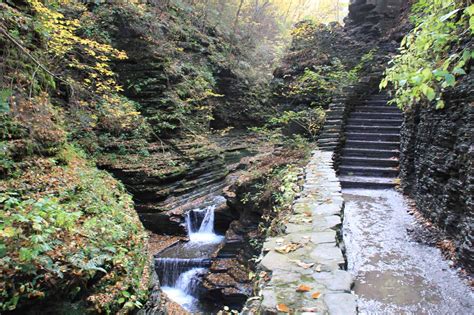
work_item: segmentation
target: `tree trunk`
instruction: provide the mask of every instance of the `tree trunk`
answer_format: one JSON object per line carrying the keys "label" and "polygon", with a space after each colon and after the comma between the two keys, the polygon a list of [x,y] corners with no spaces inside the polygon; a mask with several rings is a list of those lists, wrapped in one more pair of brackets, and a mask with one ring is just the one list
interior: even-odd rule
{"label": "tree trunk", "polygon": [[237,27],[239,20],[240,15],[244,1],[245,0],[240,0],[239,6],[237,11],[234,23],[233,30],[235,34]]}

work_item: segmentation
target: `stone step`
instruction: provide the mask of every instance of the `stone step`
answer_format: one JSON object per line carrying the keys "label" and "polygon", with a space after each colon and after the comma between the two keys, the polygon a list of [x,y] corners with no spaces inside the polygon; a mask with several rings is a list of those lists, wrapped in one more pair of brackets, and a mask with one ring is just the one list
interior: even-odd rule
{"label": "stone step", "polygon": [[379,106],[363,105],[362,105],[355,106],[354,111],[355,112],[376,112],[381,113],[379,112],[390,113],[399,113],[401,114],[400,110],[396,107],[384,106]]}
{"label": "stone step", "polygon": [[377,189],[387,189],[395,187],[397,184],[397,178],[391,178],[369,177],[347,176],[341,176],[339,177],[341,184],[342,188],[348,189],[351,188]]}
{"label": "stone step", "polygon": [[393,120],[401,120],[403,117],[401,113],[393,112],[388,113],[374,112],[353,112],[350,117],[350,119],[381,119],[388,120],[386,119]]}
{"label": "stone step", "polygon": [[396,141],[381,141],[359,140],[354,140],[348,139],[350,140],[346,140],[346,148],[349,149],[367,149],[388,150],[399,150],[400,146],[400,143]]}
{"label": "stone step", "polygon": [[377,106],[381,105],[384,106],[394,106],[392,105],[388,105],[388,100],[385,98],[381,99],[374,99],[366,100],[364,103],[368,105],[372,105]]}
{"label": "stone step", "polygon": [[373,95],[367,98],[367,100],[388,100],[390,97],[386,94],[379,94],[377,95]]}
{"label": "stone step", "polygon": [[337,117],[342,117],[342,116],[344,113],[344,111],[334,111],[330,110],[326,112],[326,117],[332,118]]}
{"label": "stone step", "polygon": [[325,125],[323,129],[324,130],[338,130],[338,131],[342,130],[342,125]]}
{"label": "stone step", "polygon": [[399,142],[400,140],[400,134],[394,133],[364,133],[348,132],[346,136],[347,140],[361,140],[376,141],[395,142]]}
{"label": "stone step", "polygon": [[340,134],[339,132],[335,133],[336,132],[330,132],[332,133],[327,132],[329,133],[322,133],[319,137],[320,140],[327,139],[338,139]]}
{"label": "stone step", "polygon": [[393,178],[397,177],[399,172],[398,168],[384,167],[364,167],[358,166],[340,165],[339,170],[341,175],[357,176],[374,177],[393,177]]}
{"label": "stone step", "polygon": [[346,128],[347,133],[348,132],[352,132],[371,133],[382,133],[399,134],[400,132],[401,127],[399,126],[385,126],[371,125],[373,126],[362,125],[348,124]]}
{"label": "stone step", "polygon": [[328,130],[335,130],[340,131],[342,130],[342,126],[340,125],[326,125],[323,127],[323,131]]}
{"label": "stone step", "polygon": [[360,157],[365,157],[386,158],[398,158],[400,153],[399,150],[381,150],[373,149],[351,148],[344,148],[342,152],[343,156]]}
{"label": "stone step", "polygon": [[321,147],[320,145],[320,150],[325,151],[333,151],[338,147],[336,146],[331,146]]}
{"label": "stone step", "polygon": [[365,166],[386,167],[396,167],[400,164],[399,163],[397,158],[384,158],[364,157],[350,156],[344,155],[341,159],[341,163],[342,165],[353,166]]}
{"label": "stone step", "polygon": [[355,107],[362,106],[376,106],[377,108],[382,107],[394,107],[393,105],[389,105],[387,101],[388,100],[361,100],[363,101],[356,102],[354,103]]}
{"label": "stone step", "polygon": [[348,119],[348,124],[351,125],[376,126],[401,126],[403,121],[404,120],[398,119],[359,119],[352,118]]}
{"label": "stone step", "polygon": [[318,143],[322,144],[325,143],[338,143],[339,139],[337,138],[333,138],[321,139],[321,137],[318,141]]}

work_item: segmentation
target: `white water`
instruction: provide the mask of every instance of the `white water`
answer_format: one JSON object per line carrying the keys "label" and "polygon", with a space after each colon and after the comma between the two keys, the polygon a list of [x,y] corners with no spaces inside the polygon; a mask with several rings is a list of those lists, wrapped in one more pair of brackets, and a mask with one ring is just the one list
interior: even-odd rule
{"label": "white water", "polygon": [[193,311],[195,307],[197,300],[193,295],[195,287],[196,282],[199,275],[204,273],[208,270],[204,268],[194,268],[180,275],[180,276],[173,287],[162,287],[162,291],[173,301],[179,304],[184,308],[189,311]]}
{"label": "white water", "polygon": [[[220,243],[224,237],[216,234],[214,230],[214,220],[215,216],[214,212],[216,207],[214,204],[203,209],[196,209],[189,211],[185,219],[186,225],[188,232],[188,236],[192,245],[199,244],[213,244]],[[200,225],[198,227],[199,221]]]}
{"label": "white water", "polygon": [[[165,294],[173,301],[179,304],[185,309],[190,312],[199,312],[199,302],[197,298],[200,278],[203,274],[207,272],[207,268],[202,268],[203,264],[198,262],[201,258],[203,262],[208,257],[201,257],[202,253],[195,260],[195,267],[189,270],[189,264],[193,264],[192,260],[188,260],[180,258],[162,258],[159,263],[164,265],[160,267],[166,274],[162,275],[167,278],[161,281],[166,284],[162,289]],[[194,209],[188,212],[185,219],[186,226],[188,233],[189,241],[183,248],[186,253],[194,253],[199,252],[208,245],[216,244],[216,246],[223,241],[224,237],[216,234],[214,230],[214,225],[215,217],[214,213],[216,206],[212,205],[202,209]],[[183,269],[187,270],[182,273],[178,275]]]}

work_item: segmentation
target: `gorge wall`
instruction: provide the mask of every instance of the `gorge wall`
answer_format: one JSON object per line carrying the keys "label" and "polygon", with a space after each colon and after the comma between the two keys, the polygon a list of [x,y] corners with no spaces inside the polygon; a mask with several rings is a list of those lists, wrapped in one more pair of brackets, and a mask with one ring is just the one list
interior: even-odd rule
{"label": "gorge wall", "polygon": [[472,92],[474,84],[472,72],[458,86],[447,93],[445,97],[446,105],[445,109],[437,110],[432,106],[423,106],[419,105],[405,113],[405,120],[402,128],[401,147],[401,176],[403,189],[414,197],[419,210],[428,218],[448,233],[454,241],[457,249],[456,254],[471,273],[474,269],[473,257],[474,227],[474,179],[473,162],[474,158],[473,133],[473,117],[474,113]]}

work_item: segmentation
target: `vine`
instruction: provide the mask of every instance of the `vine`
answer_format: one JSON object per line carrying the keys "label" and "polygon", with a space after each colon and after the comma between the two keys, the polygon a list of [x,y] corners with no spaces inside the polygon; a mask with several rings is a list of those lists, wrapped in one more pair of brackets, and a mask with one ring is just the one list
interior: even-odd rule
{"label": "vine", "polygon": [[436,102],[436,108],[441,109],[445,107],[443,95],[446,89],[455,86],[458,78],[466,74],[470,60],[474,58],[474,52],[468,47],[463,47],[462,42],[463,38],[471,36],[474,31],[474,5],[467,5],[471,1],[419,0],[413,7],[413,15],[411,20],[415,27],[402,41],[399,54],[390,62],[394,65],[385,71],[386,76],[379,85],[382,90],[391,84],[396,92],[391,102],[403,109],[418,101]]}

